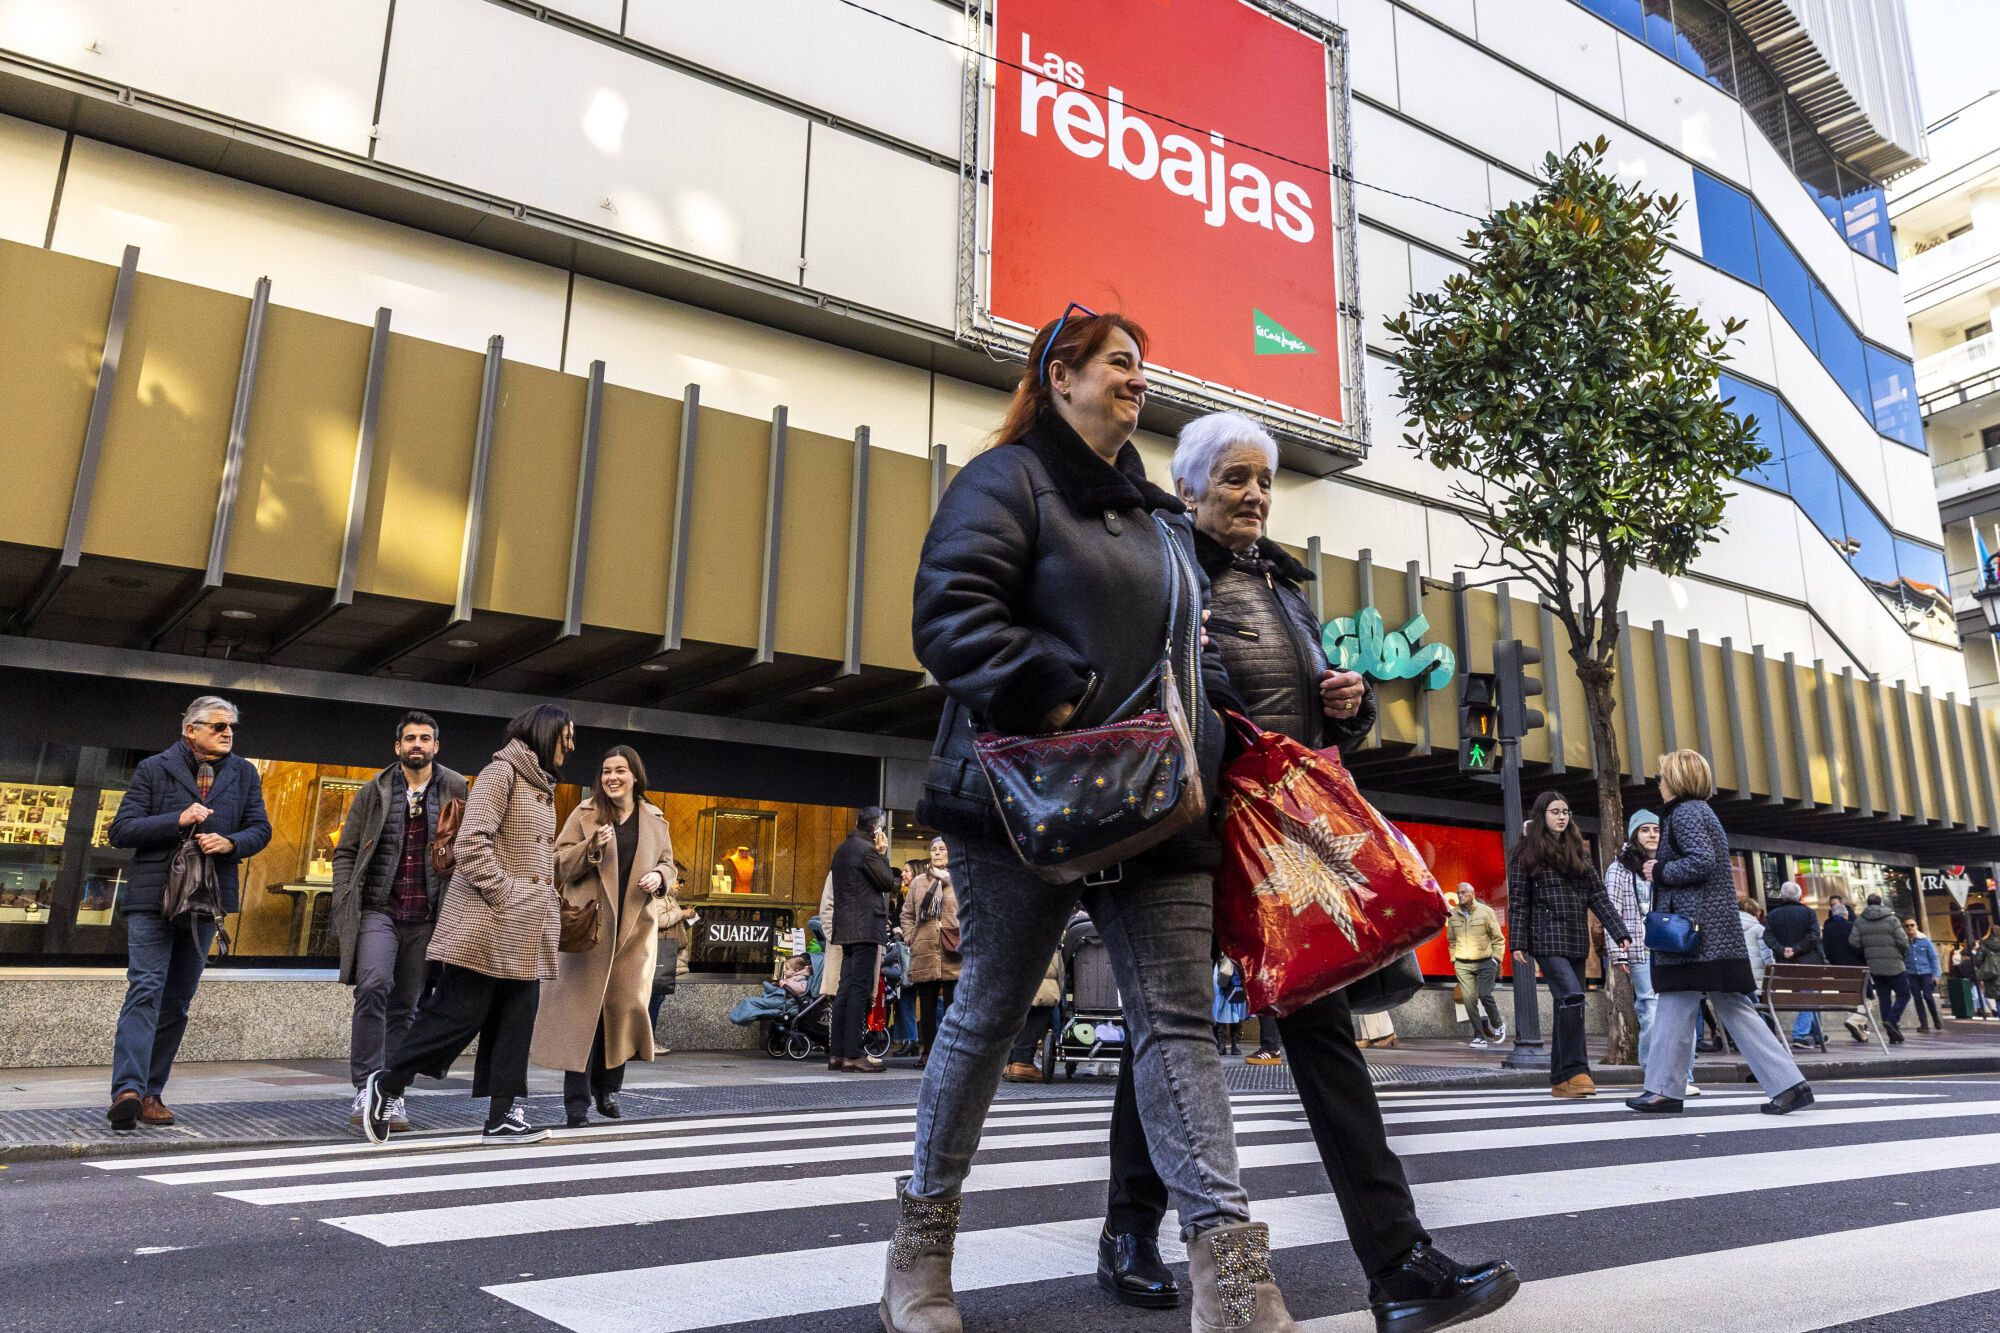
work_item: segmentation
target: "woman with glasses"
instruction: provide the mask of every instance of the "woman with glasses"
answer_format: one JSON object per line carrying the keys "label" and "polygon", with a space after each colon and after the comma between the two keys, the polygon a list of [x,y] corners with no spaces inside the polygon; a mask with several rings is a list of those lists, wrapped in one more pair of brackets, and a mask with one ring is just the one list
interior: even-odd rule
{"label": "woman with glasses", "polygon": [[1296,1328],[1269,1273],[1267,1228],[1251,1221],[1238,1169],[1228,1096],[1209,1030],[1212,879],[1220,848],[1205,821],[1080,884],[1052,885],[1031,872],[1008,842],[972,742],[976,731],[1024,737],[1124,718],[1160,666],[1165,641],[1178,662],[1201,661],[1179,684],[1206,790],[1214,790],[1224,738],[1211,693],[1228,688],[1215,653],[1200,643],[1198,599],[1204,588],[1185,505],[1149,479],[1131,439],[1147,392],[1144,331],[1126,317],[1073,310],[1040,330],[994,444],[963,467],[943,498],[924,545],[914,596],[915,653],[948,695],[918,816],[946,836],[961,925],[962,974],[927,1064],[918,1109],[914,1163],[889,1251],[880,1314],[886,1333],[961,1333],[950,1269],[964,1180],[1013,1043],[1080,894],[1104,941],[1122,994],[1145,1135],[1188,1242],[1195,1332],[1288,1333]]}
{"label": "woman with glasses", "polygon": [[1594,913],[1621,947],[1630,944],[1632,935],[1595,870],[1566,798],[1551,790],[1540,796],[1508,866],[1508,932],[1514,957],[1516,984],[1533,979],[1530,969],[1538,965],[1554,1001],[1551,1046],[1551,1094],[1558,1098],[1578,1098],[1595,1094],[1585,1039],[1583,977],[1589,950],[1587,913]]}

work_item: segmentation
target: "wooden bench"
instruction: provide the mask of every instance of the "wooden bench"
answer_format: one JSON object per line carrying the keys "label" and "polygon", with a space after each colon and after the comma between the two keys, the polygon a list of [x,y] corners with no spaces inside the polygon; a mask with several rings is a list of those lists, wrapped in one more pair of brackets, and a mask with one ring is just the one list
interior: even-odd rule
{"label": "wooden bench", "polygon": [[[1782,1037],[1784,1029],[1778,1022],[1776,1014],[1814,1011],[1852,1011],[1864,1002],[1869,973],[1865,967],[1828,965],[1821,963],[1778,963],[1765,964],[1761,999]],[[1882,1024],[1871,1017],[1872,1027],[1886,1055],[1888,1047]]]}

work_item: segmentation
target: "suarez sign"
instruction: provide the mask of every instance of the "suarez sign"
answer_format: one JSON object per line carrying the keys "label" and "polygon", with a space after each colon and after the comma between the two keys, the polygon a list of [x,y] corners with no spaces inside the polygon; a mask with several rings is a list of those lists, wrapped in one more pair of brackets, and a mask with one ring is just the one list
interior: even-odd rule
{"label": "suarez sign", "polygon": [[1073,301],[1130,314],[1152,334],[1151,359],[1182,398],[1311,418],[1342,436],[1358,428],[1340,302],[1352,223],[1331,172],[1345,106],[1333,97],[1343,73],[1328,40],[1245,0],[992,0],[994,55],[982,316],[989,327],[1033,330]]}

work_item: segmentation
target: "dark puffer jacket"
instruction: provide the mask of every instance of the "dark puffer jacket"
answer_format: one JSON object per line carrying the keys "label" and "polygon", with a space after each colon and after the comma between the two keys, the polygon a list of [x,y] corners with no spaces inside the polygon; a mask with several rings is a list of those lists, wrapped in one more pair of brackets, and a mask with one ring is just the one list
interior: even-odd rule
{"label": "dark puffer jacket", "polygon": [[1909,939],[1898,917],[1883,904],[1867,904],[1850,933],[1850,944],[1861,956],[1870,973],[1877,976],[1901,976],[1907,969]]}
{"label": "dark puffer jacket", "polygon": [[1749,994],[1757,989],[1738,912],[1729,849],[1720,820],[1706,801],[1686,797],[1667,804],[1661,815],[1662,835],[1655,868],[1654,910],[1689,916],[1701,927],[1696,949],[1689,954],[1652,953],[1654,989],[1661,992],[1691,991]]}
{"label": "dark puffer jacket", "polygon": [[[975,728],[1006,734],[1036,734],[1056,705],[1074,704],[1073,729],[1116,718],[1160,664],[1169,622],[1168,574],[1158,514],[1188,557],[1205,603],[1207,581],[1193,564],[1193,528],[1180,501],[1149,482],[1136,449],[1127,443],[1114,466],[1103,461],[1058,415],[1047,413],[1021,441],[981,453],[961,469],[944,496],[927,533],[914,589],[913,628],[915,654],[948,695],[917,813],[921,822],[947,833],[995,841],[1004,837],[972,745]],[[1214,645],[1200,649],[1198,618],[1183,614],[1176,628],[1175,661],[1199,660],[1191,720],[1207,791],[1214,792],[1225,741],[1213,699],[1239,708]],[[1184,865],[1220,857],[1211,829],[1203,825],[1168,842]]]}
{"label": "dark puffer jacket", "polygon": [[1318,683],[1328,666],[1318,627],[1301,587],[1315,576],[1275,543],[1265,539],[1239,554],[1197,529],[1196,548],[1203,570],[1210,578],[1209,637],[1218,650],[1232,686],[1247,707],[1247,715],[1266,730],[1279,732],[1310,747],[1351,749],[1364,744],[1374,725],[1378,708],[1373,687],[1364,680],[1364,697],[1354,718],[1334,719],[1325,714]]}

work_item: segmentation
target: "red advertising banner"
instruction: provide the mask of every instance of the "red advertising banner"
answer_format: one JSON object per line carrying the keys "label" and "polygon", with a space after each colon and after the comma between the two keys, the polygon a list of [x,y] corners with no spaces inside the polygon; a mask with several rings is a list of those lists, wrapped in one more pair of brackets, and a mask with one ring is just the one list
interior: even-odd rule
{"label": "red advertising banner", "polygon": [[[1500,831],[1446,826],[1396,820],[1395,825],[1409,838],[1445,892],[1455,903],[1458,883],[1472,883],[1479,898],[1498,913],[1505,930],[1507,906],[1505,851]],[[1442,932],[1416,950],[1420,966],[1427,977],[1450,979],[1454,973],[1445,936]],[[1501,976],[1511,976],[1511,957],[1502,957]]]}
{"label": "red advertising banner", "polygon": [[1149,361],[1165,369],[1336,422],[1343,421],[1339,271],[1341,222],[1327,165],[1333,161],[1326,43],[1241,0],[995,0],[997,96],[993,121],[988,305],[991,316],[1034,330],[1075,301],[1100,311],[1118,309],[1138,321],[1153,337]]}

